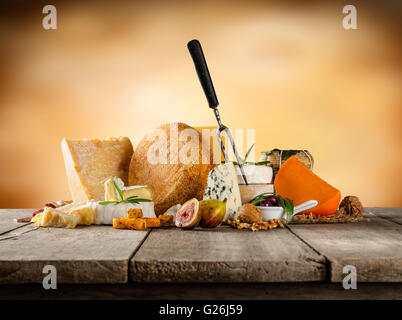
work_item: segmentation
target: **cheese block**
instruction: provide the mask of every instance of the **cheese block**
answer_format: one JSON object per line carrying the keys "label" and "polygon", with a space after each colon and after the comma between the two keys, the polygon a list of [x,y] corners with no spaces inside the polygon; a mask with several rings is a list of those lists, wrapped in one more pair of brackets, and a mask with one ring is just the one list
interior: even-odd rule
{"label": "cheese block", "polygon": [[71,228],[75,228],[80,221],[80,217],[74,214],[69,214],[58,210],[51,207],[45,207],[43,212],[36,214],[31,220],[36,226],[41,227],[52,227]]}
{"label": "cheese block", "polygon": [[113,225],[113,219],[116,218],[127,217],[127,209],[138,208],[142,210],[144,218],[156,218],[154,210],[154,202],[142,202],[138,204],[129,203],[109,204],[103,205],[98,202],[90,201],[85,204],[80,204],[68,205],[64,207],[59,208],[59,210],[65,213],[80,217],[79,218],[78,224],[83,225],[96,224],[100,224]]}
{"label": "cheese block", "polygon": [[242,204],[239,188],[238,182],[234,165],[231,163],[225,163],[218,166],[211,170],[208,176],[207,185],[203,198],[204,200],[208,199],[223,200],[227,197],[226,209],[226,213],[224,219],[225,222],[228,219],[236,219],[237,214]]}
{"label": "cheese block", "polygon": [[[273,172],[272,167],[264,165],[243,165],[244,173],[245,173],[248,184],[268,184],[272,182]],[[236,165],[236,171],[239,185],[241,184],[245,184],[241,171],[238,165]]]}
{"label": "cheese block", "polygon": [[292,156],[283,163],[276,176],[274,184],[277,193],[292,200],[296,206],[306,201],[313,200],[318,201],[318,205],[315,207],[303,213],[311,213],[315,215],[322,215],[322,216],[334,214],[338,207],[341,200],[341,192],[316,175],[294,156]]}
{"label": "cheese block", "polygon": [[241,198],[242,203],[247,203],[259,195],[264,194],[262,193],[268,194],[272,194],[274,193],[274,189],[273,184],[251,184],[247,185],[239,185],[240,192]]}
{"label": "cheese block", "polygon": [[115,182],[119,188],[122,193],[124,199],[134,196],[145,199],[152,200],[152,193],[151,189],[147,186],[129,186],[125,187],[123,182],[120,178],[116,177],[111,177],[105,181],[104,185],[105,193],[105,201],[113,201],[120,200],[120,196],[115,186]]}
{"label": "cheese block", "polygon": [[100,201],[104,199],[104,188],[103,183],[112,176],[116,176],[122,179],[124,183],[127,183],[129,166],[133,152],[133,148],[130,140],[126,137],[120,137],[116,138],[96,139],[63,139],[61,145],[70,189],[72,197],[74,203],[85,203],[90,200],[95,200]]}

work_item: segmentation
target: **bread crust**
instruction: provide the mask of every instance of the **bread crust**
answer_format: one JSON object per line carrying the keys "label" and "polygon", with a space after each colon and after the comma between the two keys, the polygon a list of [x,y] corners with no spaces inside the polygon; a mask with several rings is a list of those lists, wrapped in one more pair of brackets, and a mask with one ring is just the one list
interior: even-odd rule
{"label": "bread crust", "polygon": [[[166,123],[149,132],[141,141],[136,148],[131,160],[129,171],[129,185],[148,185],[151,189],[153,193],[153,199],[155,206],[155,213],[158,215],[167,211],[170,207],[179,203],[182,204],[192,198],[202,199],[206,186],[209,172],[214,168],[212,152],[212,145],[209,150],[210,158],[209,164],[203,164],[202,161],[207,145],[202,139],[201,134],[198,134],[198,140],[184,142],[179,140],[177,150],[181,150],[186,143],[186,148],[192,149],[198,147],[198,164],[186,164],[180,163],[174,164],[168,163],[171,155],[170,142],[174,142],[170,130],[171,126],[177,125],[179,137],[182,131],[186,129],[195,129],[186,124],[180,123]],[[148,141],[148,137],[154,136],[156,131],[161,129],[166,132],[168,146],[167,151],[168,164],[153,164],[148,161],[147,157],[148,151],[155,141]]]}

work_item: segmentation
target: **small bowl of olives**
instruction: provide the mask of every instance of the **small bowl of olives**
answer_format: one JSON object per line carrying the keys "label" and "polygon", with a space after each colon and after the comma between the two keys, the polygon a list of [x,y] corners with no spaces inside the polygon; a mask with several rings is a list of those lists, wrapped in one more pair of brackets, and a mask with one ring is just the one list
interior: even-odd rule
{"label": "small bowl of olives", "polygon": [[[286,204],[284,204],[284,200],[281,196],[277,195],[271,195],[261,194],[249,202],[255,205],[260,209],[262,213],[263,221],[266,221],[274,219],[286,219],[285,214],[285,208]],[[293,202],[291,205],[293,212],[292,216],[296,215],[296,214],[314,207],[319,203],[315,200],[309,200],[297,206],[293,206]],[[288,199],[285,199],[285,201],[292,201]]]}

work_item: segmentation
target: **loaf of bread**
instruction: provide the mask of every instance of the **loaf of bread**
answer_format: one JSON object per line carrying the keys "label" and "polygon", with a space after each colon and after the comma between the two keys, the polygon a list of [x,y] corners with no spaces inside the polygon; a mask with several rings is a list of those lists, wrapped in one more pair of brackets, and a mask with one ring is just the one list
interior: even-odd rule
{"label": "loaf of bread", "polygon": [[150,131],[139,143],[132,157],[129,170],[129,185],[148,185],[152,190],[155,207],[155,213],[158,215],[163,213],[172,206],[179,203],[182,204],[192,198],[202,199],[207,184],[208,174],[215,166],[212,162],[212,146],[208,147],[208,142],[203,141],[202,136],[193,128],[183,123],[168,123],[162,125],[157,128]]}

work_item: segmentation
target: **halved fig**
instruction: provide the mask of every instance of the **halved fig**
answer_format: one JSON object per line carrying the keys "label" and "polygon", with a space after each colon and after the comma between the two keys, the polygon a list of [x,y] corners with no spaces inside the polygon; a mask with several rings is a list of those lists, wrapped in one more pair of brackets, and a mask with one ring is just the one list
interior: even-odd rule
{"label": "halved fig", "polygon": [[175,222],[176,226],[185,229],[189,229],[194,227],[198,225],[200,221],[201,217],[200,211],[199,208],[199,202],[196,198],[192,198],[194,199],[189,200],[180,207],[176,214],[176,217]]}

